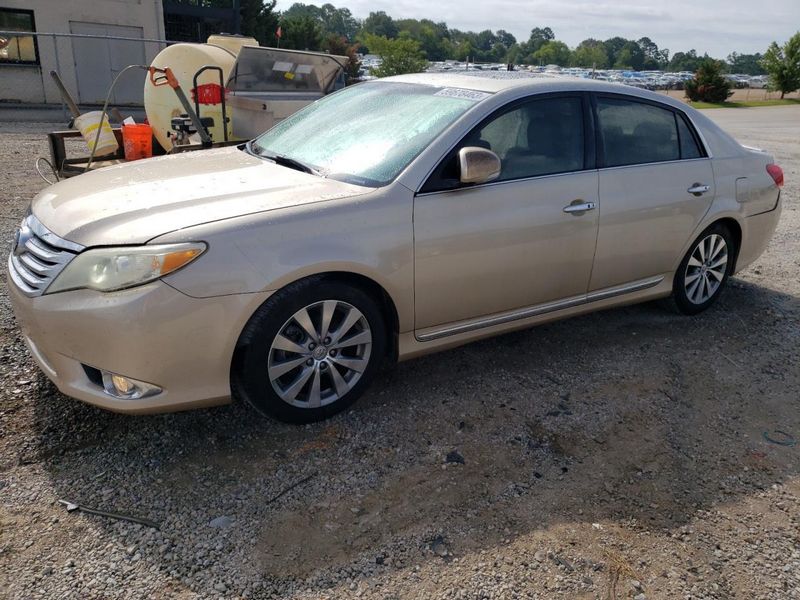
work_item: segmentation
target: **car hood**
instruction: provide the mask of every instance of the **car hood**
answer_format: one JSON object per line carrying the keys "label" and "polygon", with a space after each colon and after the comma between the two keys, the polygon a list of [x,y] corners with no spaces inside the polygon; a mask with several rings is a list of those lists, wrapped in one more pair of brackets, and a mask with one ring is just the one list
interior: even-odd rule
{"label": "car hood", "polygon": [[46,227],[62,238],[87,246],[145,243],[154,237],[183,228],[242,215],[363,194],[371,190],[287,168],[249,154],[235,147],[188,152],[108,167],[62,181],[44,190],[32,202],[32,212]]}

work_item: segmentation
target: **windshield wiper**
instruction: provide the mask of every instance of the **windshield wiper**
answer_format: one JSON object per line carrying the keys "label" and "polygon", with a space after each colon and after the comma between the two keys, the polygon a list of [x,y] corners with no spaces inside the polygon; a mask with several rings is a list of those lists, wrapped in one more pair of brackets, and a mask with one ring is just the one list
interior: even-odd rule
{"label": "windshield wiper", "polygon": [[277,164],[300,171],[316,175],[321,175],[321,173],[309,165],[298,160],[286,156],[275,154],[268,154],[260,153],[259,156],[271,160]]}
{"label": "windshield wiper", "polygon": [[283,155],[266,153],[262,147],[253,145],[253,140],[249,140],[246,145],[246,150],[251,154],[274,162],[277,164],[303,172],[321,176],[322,174],[317,170],[303,162]]}

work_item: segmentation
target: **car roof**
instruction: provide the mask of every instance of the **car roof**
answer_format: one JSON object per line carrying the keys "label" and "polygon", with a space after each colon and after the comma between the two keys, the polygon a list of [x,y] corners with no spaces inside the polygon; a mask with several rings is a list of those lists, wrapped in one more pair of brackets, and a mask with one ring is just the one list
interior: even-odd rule
{"label": "car roof", "polygon": [[648,99],[664,103],[686,111],[687,105],[666,95],[618,83],[611,83],[585,78],[566,76],[556,76],[545,74],[530,74],[522,72],[486,72],[476,71],[472,73],[419,73],[382,78],[378,81],[397,82],[430,85],[440,87],[454,87],[486,92],[491,94],[514,90],[527,90],[531,93],[539,93],[573,91],[591,91],[621,94]]}
{"label": "car roof", "polygon": [[522,95],[555,92],[578,92],[583,91],[611,93],[658,102],[672,107],[686,114],[700,131],[702,136],[713,156],[738,156],[744,151],[740,144],[699,111],[679,100],[665,94],[617,83],[611,83],[585,78],[543,74],[531,74],[523,72],[488,72],[476,71],[472,73],[420,73],[389,77],[369,82],[374,83],[382,81],[460,88],[513,97]]}

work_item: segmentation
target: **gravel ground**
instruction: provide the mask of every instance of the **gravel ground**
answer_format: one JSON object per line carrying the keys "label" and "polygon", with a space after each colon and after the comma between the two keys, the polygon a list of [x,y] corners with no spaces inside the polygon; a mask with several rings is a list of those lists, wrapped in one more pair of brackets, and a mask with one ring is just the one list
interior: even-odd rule
{"label": "gravel ground", "polygon": [[[163,416],[133,417],[110,414],[63,397],[40,375],[24,348],[2,285],[0,289],[0,595],[11,598],[451,598],[772,598],[800,598],[800,447],[770,443],[763,434],[784,442],[777,430],[800,438],[800,276],[800,106],[709,112],[743,142],[772,150],[786,171],[784,217],[766,255],[736,278],[716,307],[696,319],[673,315],[650,303],[591,315],[485,341],[388,369],[353,410],[324,423],[299,428],[261,419],[241,405]],[[32,158],[46,153],[45,124],[0,123],[0,236],[2,259],[27,202],[44,186],[31,169]],[[159,528],[65,510],[59,499],[152,519]]]}

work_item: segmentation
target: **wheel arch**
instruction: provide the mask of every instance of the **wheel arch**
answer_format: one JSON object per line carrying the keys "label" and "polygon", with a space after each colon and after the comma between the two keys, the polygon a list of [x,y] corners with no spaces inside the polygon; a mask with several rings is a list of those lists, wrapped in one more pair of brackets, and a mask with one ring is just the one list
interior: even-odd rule
{"label": "wheel arch", "polygon": [[[385,287],[374,279],[364,274],[351,271],[331,270],[304,275],[283,283],[272,292],[276,293],[302,282],[311,279],[340,282],[361,289],[376,301],[383,317],[387,338],[387,356],[391,361],[396,361],[398,355],[399,315],[395,301]],[[244,346],[243,337],[253,316],[251,314],[238,336],[231,362],[231,370],[237,364],[237,357]]]}
{"label": "wheel arch", "polygon": [[734,237],[735,244],[735,251],[730,273],[732,274],[736,272],[738,256],[742,245],[742,239],[743,233],[741,225],[735,218],[728,216],[718,219],[717,219],[707,226],[706,229],[711,226],[719,224],[727,228]]}
{"label": "wheel arch", "polygon": [[674,264],[673,272],[677,272],[677,269],[683,258],[700,235],[709,228],[717,224],[727,227],[734,237],[736,244],[736,253],[733,260],[733,268],[735,273],[736,264],[742,244],[743,234],[743,228],[740,220],[740,216],[734,213],[728,212],[714,215],[700,223],[688,238],[684,246],[676,258]]}
{"label": "wheel arch", "polygon": [[363,274],[349,271],[327,271],[316,275],[322,279],[341,282],[359,288],[368,294],[377,302],[383,316],[386,330],[388,355],[391,360],[396,361],[398,353],[399,315],[395,302],[387,290],[375,280]]}

